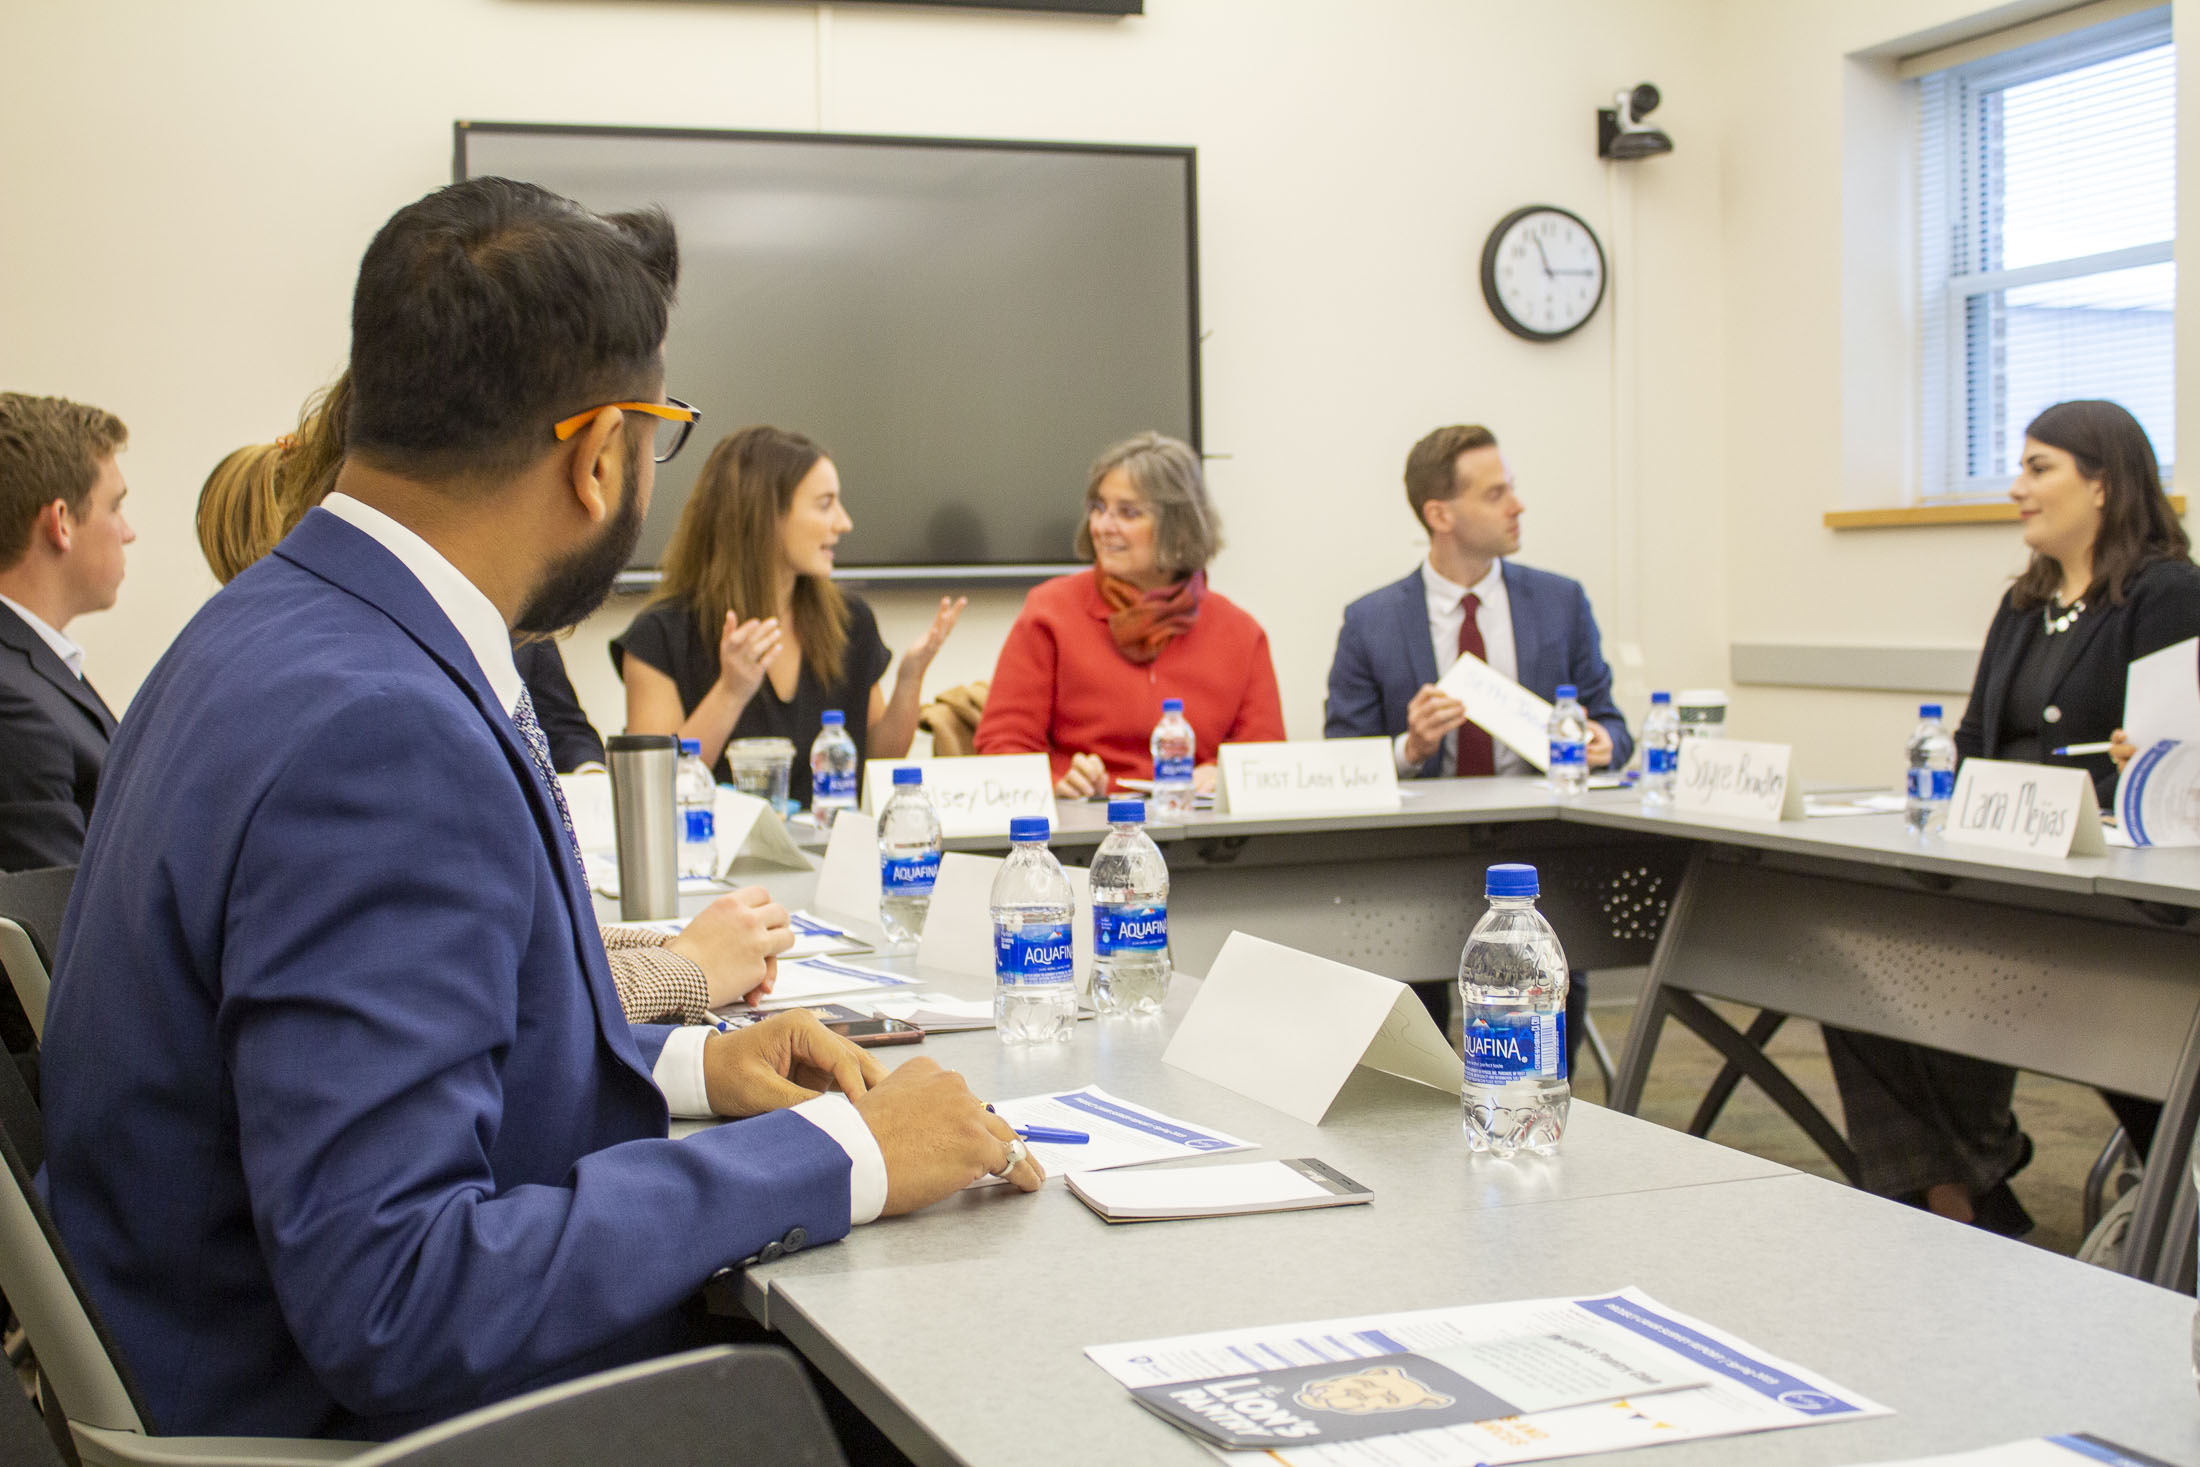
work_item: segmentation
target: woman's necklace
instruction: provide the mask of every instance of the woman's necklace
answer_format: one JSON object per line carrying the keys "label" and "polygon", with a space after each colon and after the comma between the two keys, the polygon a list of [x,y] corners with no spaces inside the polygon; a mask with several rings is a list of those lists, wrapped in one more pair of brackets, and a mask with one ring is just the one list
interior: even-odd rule
{"label": "woman's necklace", "polygon": [[2052,600],[2042,608],[2042,617],[2044,633],[2051,636],[2067,630],[2084,612],[2088,603],[2081,597],[2065,608],[2058,609],[2058,603]]}

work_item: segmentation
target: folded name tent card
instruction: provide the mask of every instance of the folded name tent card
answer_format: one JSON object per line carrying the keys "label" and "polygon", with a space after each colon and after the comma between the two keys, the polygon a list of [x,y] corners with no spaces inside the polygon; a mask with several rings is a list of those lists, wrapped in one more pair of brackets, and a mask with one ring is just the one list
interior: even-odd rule
{"label": "folded name tent card", "polygon": [[1947,812],[1943,835],[1949,843],[1975,845],[2052,858],[2106,853],[2093,780],[2084,769],[1974,758],[1963,761]]}
{"label": "folded name tent card", "polygon": [[1394,756],[1389,738],[1369,738],[1224,744],[1219,751],[1218,807],[1234,815],[1290,815],[1345,811],[1396,810],[1401,804]]}
{"label": "folded name tent card", "polygon": [[[1005,860],[959,852],[943,854],[917,953],[919,966],[994,980],[994,936],[990,907],[991,886]],[[1064,867],[1074,898],[1072,933],[1075,982],[1082,993],[1088,985],[1093,953],[1093,932],[1089,872],[1082,867]]]}
{"label": "folded name tent card", "polygon": [[558,776],[578,846],[585,852],[609,851],[615,848],[616,838],[613,800],[609,773],[601,771],[575,774],[562,774]]}
{"label": "folded name tent card", "polygon": [[1412,991],[1404,983],[1236,931],[1227,938],[1163,1057],[1165,1061],[1311,1124],[1319,1124],[1353,1070],[1361,1065],[1456,1094],[1462,1079],[1461,1062]]}
{"label": "folded name tent card", "polygon": [[1462,652],[1436,686],[1463,704],[1467,717],[1541,771],[1548,772],[1549,758],[1548,724],[1554,706],[1469,652]]}
{"label": "folded name tent card", "polygon": [[1044,753],[909,760],[874,759],[866,762],[861,809],[876,820],[892,795],[892,771],[903,766],[923,769],[925,793],[939,816],[944,837],[1006,836],[1011,817],[1040,816],[1052,819],[1055,813],[1053,779],[1048,758]]}
{"label": "folded name tent card", "polygon": [[729,874],[737,861],[745,857],[789,870],[808,871],[812,865],[810,858],[795,844],[780,814],[763,799],[721,785],[716,787],[713,816],[717,858],[721,875]]}
{"label": "folded name tent card", "polygon": [[1373,1191],[1316,1158],[1299,1158],[1192,1168],[1178,1168],[1149,1171],[1072,1171],[1065,1178],[1069,1190],[1108,1223],[1206,1218],[1362,1204],[1372,1201]]}
{"label": "folded name tent card", "polygon": [[1672,805],[1679,810],[1771,820],[1798,820],[1806,817],[1800,784],[1791,776],[1791,746],[1699,736],[1682,740]]}
{"label": "folded name tent card", "polygon": [[844,810],[835,818],[811,903],[818,915],[846,925],[855,932],[883,941],[880,913],[882,881],[876,821],[857,810]]}

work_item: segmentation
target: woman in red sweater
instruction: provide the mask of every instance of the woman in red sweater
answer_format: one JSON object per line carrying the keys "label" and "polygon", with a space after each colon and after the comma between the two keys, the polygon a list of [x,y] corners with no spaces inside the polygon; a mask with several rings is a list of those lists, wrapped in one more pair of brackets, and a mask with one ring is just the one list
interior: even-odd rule
{"label": "woman in red sweater", "polygon": [[1250,615],[1208,587],[1205,567],[1220,545],[1219,522],[1208,499],[1197,454],[1181,441],[1148,432],[1106,451],[1091,469],[1076,550],[1094,569],[1042,583],[1031,591],[999,657],[975,745],[980,755],[1046,751],[1062,798],[1085,798],[1127,778],[1151,777],[1149,738],[1167,697],[1181,698],[1197,739],[1196,788],[1211,791],[1221,743],[1281,740],[1286,736],[1265,632]]}

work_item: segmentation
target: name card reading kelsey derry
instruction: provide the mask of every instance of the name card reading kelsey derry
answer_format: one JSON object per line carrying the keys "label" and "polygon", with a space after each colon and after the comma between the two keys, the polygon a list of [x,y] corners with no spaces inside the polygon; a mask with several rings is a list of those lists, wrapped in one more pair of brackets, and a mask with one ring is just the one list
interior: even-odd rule
{"label": "name card reading kelsey derry", "polygon": [[1056,812],[1049,758],[1043,753],[916,760],[869,759],[865,767],[862,810],[876,819],[892,795],[892,770],[901,767],[918,767],[924,771],[924,788],[947,837],[1007,835],[1011,817],[1042,816],[1052,820]]}
{"label": "name card reading kelsey derry", "polygon": [[1804,818],[1802,794],[1790,774],[1791,746],[1694,736],[1682,741],[1674,794],[1674,809],[1770,820],[1794,820]]}
{"label": "name card reading kelsey derry", "polygon": [[1944,835],[1947,842],[1978,845],[2048,857],[2105,854],[2105,845],[2092,776],[2080,769],[1974,758],[1963,761],[1947,813]]}
{"label": "name card reading kelsey derry", "polygon": [[1235,815],[1285,815],[1332,811],[1397,810],[1401,805],[1391,740],[1379,737],[1351,739],[1225,744],[1219,749],[1219,808]]}

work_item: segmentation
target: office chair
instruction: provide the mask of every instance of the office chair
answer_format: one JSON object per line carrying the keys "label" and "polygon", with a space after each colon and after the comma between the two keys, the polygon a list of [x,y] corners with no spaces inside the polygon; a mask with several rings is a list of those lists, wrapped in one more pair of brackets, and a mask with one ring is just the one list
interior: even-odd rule
{"label": "office chair", "polygon": [[76,869],[70,866],[0,874],[0,970],[4,970],[21,1015],[0,996],[0,1040],[11,1053],[34,1053],[42,1031],[51,967]]}
{"label": "office chair", "polygon": [[476,1410],[351,1459],[352,1467],[595,1467],[608,1462],[648,1462],[654,1467],[701,1467],[705,1464],[753,1464],[757,1467],[847,1467],[823,1408],[796,1358],[783,1348],[751,1345],[713,1347],[615,1369]]}

